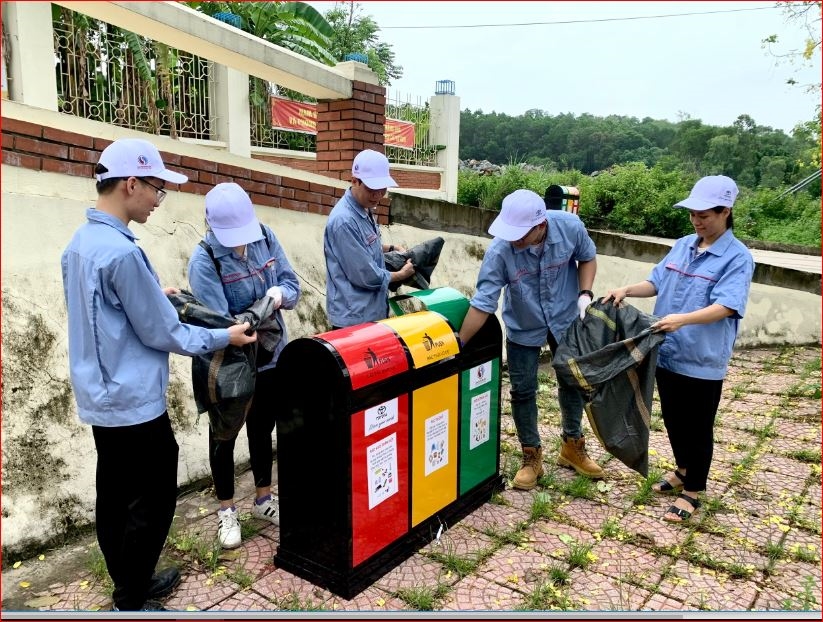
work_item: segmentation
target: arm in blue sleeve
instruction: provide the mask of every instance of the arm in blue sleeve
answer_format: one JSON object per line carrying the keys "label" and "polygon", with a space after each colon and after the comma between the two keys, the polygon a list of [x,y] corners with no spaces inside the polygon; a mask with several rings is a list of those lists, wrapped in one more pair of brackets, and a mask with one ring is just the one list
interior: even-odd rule
{"label": "arm in blue sleeve", "polygon": [[501,291],[508,283],[507,272],[505,262],[499,253],[487,252],[481,264],[476,287],[476,292],[470,303],[474,307],[481,311],[492,314],[496,312]]}
{"label": "arm in blue sleeve", "polygon": [[177,312],[160,287],[154,275],[145,262],[139,250],[122,257],[112,268],[112,281],[116,289],[115,293],[137,336],[146,346],[162,351],[171,352],[183,355],[198,355],[225,348],[229,342],[229,335],[227,329],[208,329],[184,324],[180,322]]}
{"label": "arm in blue sleeve", "polygon": [[294,309],[300,297],[301,291],[299,280],[288,259],[285,252],[274,233],[270,230],[271,240],[270,249],[276,260],[276,285],[281,288],[283,298],[281,308],[289,310]]}
{"label": "arm in blue sleeve", "polygon": [[197,300],[209,308],[226,316],[231,316],[221,279],[212,260],[205,251],[198,245],[195,249],[189,261],[188,270],[188,278],[192,293]]}
{"label": "arm in blue sleeve", "polygon": [[750,256],[741,255],[733,261],[721,276],[712,291],[709,302],[720,304],[735,312],[733,317],[738,319],[743,318],[748,300],[750,286],[754,270],[754,263]]}
{"label": "arm in blue sleeve", "polygon": [[[375,265],[374,257],[370,249],[362,240],[362,233],[347,222],[338,224],[334,229],[331,237],[334,241],[334,248],[339,262],[347,278],[351,284],[359,288],[369,290],[388,290],[390,274],[382,265]],[[375,243],[380,244],[379,236]]]}

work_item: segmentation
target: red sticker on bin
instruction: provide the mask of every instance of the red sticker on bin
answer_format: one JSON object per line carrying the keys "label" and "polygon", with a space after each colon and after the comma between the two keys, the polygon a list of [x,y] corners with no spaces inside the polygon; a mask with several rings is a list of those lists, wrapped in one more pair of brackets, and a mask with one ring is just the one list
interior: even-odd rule
{"label": "red sticker on bin", "polygon": [[381,381],[408,370],[409,366],[405,349],[393,330],[384,324],[376,323],[366,323],[321,334],[316,336],[327,342],[338,352],[348,371],[353,390]]}

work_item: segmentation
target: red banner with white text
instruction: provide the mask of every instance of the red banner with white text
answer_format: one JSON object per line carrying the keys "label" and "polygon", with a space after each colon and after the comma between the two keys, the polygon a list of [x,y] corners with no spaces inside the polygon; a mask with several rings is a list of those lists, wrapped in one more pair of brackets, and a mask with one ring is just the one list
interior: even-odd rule
{"label": "red banner with white text", "polygon": [[[272,111],[272,126],[277,129],[315,134],[317,126],[317,115],[316,104],[295,101],[276,97],[271,97]],[[384,145],[412,149],[415,145],[415,123],[387,118],[384,127]]]}

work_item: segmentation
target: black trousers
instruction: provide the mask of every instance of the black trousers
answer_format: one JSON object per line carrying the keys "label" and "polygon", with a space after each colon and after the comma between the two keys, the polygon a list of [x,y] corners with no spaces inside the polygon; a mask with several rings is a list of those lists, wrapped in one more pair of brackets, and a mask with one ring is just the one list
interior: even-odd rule
{"label": "black trousers", "polygon": [[706,489],[707,479],[713,456],[713,428],[722,392],[723,381],[699,379],[675,373],[658,367],[656,371],[657,388],[660,399],[663,418],[675,460],[678,468],[687,470],[684,485],[684,490],[695,491],[702,491]]}
{"label": "black trousers", "polygon": [[119,610],[139,610],[146,600],[149,584],[169,531],[176,507],[178,448],[167,412],[159,417],[149,422],[131,426],[111,427],[91,426],[97,451],[96,492],[96,516],[97,538],[110,575],[114,583],[113,601]]}
{"label": "black trousers", "polygon": [[[272,434],[276,421],[276,407],[281,399],[277,369],[273,368],[257,374],[255,393],[245,424],[250,457],[250,463],[256,487],[271,486],[273,461]],[[209,431],[209,460],[217,498],[223,501],[234,498],[234,481],[235,473],[234,450],[237,437],[227,441],[221,441],[214,438],[210,426]]]}

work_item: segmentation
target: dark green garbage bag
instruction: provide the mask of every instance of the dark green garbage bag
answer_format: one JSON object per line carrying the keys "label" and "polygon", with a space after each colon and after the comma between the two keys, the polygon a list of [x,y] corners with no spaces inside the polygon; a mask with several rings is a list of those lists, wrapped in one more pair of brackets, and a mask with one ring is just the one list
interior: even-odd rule
{"label": "dark green garbage bag", "polygon": [[390,283],[389,288],[392,292],[396,292],[400,285],[405,285],[423,290],[430,289],[431,275],[438,262],[441,251],[445,241],[442,237],[437,237],[412,247],[405,252],[389,251],[384,253],[384,261],[387,270],[394,272],[400,270],[407,260],[411,259],[415,269],[415,273],[403,282]]}
{"label": "dark green garbage bag", "polygon": [[577,318],[567,331],[558,347],[552,363],[556,373],[570,385],[579,388],[586,402],[585,409],[593,432],[606,450],[625,464],[645,477],[648,473],[648,455],[649,429],[658,347],[665,337],[664,333],[652,332],[650,326],[659,319],[625,303],[616,308],[611,302],[603,304],[595,301],[588,309],[584,321]]}
{"label": "dark green garbage bag", "polygon": [[281,328],[274,316],[273,300],[266,296],[254,302],[249,308],[233,317],[223,315],[202,304],[188,291],[168,296],[182,322],[208,328],[226,328],[237,323],[249,322],[251,330],[257,331],[258,341],[241,347],[230,345],[222,350],[192,357],[192,387],[198,413],[208,412],[210,426],[215,439],[225,441],[235,437],[244,423],[254,395],[257,367],[272,360],[272,355],[282,336]]}

